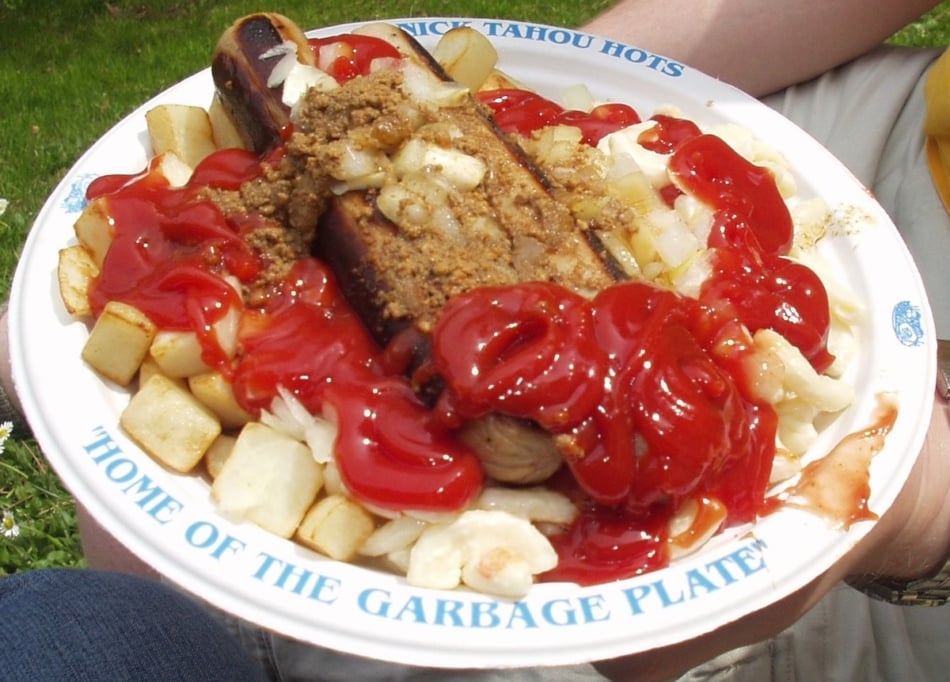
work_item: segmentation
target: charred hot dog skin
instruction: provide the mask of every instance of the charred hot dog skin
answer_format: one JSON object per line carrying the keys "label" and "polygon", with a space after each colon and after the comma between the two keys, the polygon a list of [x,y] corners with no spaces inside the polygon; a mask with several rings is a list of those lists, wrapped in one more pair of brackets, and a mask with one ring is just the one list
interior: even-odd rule
{"label": "charred hot dog skin", "polygon": [[282,84],[267,86],[280,55],[278,50],[288,41],[296,45],[298,58],[304,63],[313,64],[312,52],[308,48],[306,36],[296,24],[285,16],[275,13],[261,13],[242,17],[223,32],[213,52],[211,71],[216,90],[216,96],[220,98],[242,136],[246,147],[259,154],[265,153],[280,144],[282,132],[290,122],[290,109],[282,101],[280,93]]}

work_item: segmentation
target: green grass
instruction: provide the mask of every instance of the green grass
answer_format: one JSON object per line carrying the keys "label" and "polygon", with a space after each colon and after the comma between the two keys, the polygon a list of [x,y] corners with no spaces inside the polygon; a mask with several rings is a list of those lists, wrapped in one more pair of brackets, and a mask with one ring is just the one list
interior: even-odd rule
{"label": "green grass", "polygon": [[[43,201],[79,155],[111,126],[146,99],[184,77],[206,67],[216,37],[236,16],[264,9],[278,10],[307,27],[357,20],[400,16],[455,15],[502,17],[576,26],[612,3],[608,0],[577,3],[572,0],[557,0],[541,3],[531,0],[469,0],[463,2],[400,0],[349,0],[343,3],[196,0],[191,2],[168,0],[145,2],[86,0],[0,0],[0,25],[3,29],[0,59],[0,195],[10,203],[0,220],[0,299],[5,299],[23,240]],[[21,532],[16,539],[0,537],[0,574],[54,565],[82,565],[71,499],[31,439],[11,438],[0,456],[0,510],[11,510]],[[901,44],[937,46],[950,44],[950,0],[893,38]]]}
{"label": "green grass", "polygon": [[891,38],[892,42],[903,45],[926,47],[938,47],[950,45],[950,2],[943,2],[917,21],[900,31]]}

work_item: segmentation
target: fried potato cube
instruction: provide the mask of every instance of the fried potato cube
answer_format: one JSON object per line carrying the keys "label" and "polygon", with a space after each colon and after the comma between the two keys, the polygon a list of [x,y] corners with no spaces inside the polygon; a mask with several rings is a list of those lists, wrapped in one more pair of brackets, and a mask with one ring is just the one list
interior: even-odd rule
{"label": "fried potato cube", "polygon": [[85,208],[74,223],[74,232],[81,245],[86,248],[92,260],[97,267],[101,267],[102,263],[114,236],[115,230],[110,213],[107,196],[101,196],[88,203]]}
{"label": "fried potato cube", "polygon": [[208,113],[204,108],[192,105],[172,104],[164,104],[151,108],[145,115],[147,128],[154,154],[158,155],[168,151],[174,152],[192,169],[203,159],[216,149],[212,128]]}
{"label": "fried potato cube", "polygon": [[[143,360],[139,368],[138,377],[139,387],[145,383],[155,374],[163,374],[160,368],[151,356],[147,355]],[[175,378],[171,379],[183,389],[187,389],[187,383],[186,379]]]}
{"label": "fried potato cube", "polygon": [[219,97],[215,94],[208,110],[209,120],[211,124],[214,143],[218,149],[235,148],[246,148],[238,129]]}
{"label": "fried potato cube", "polygon": [[317,463],[306,445],[259,422],[250,422],[240,432],[229,457],[225,461],[212,485],[212,495],[222,513],[240,519],[246,519],[272,533],[285,538],[291,537],[322,486],[322,467]]}
{"label": "fried potato cube", "polygon": [[203,461],[206,471],[212,480],[216,479],[232,451],[236,442],[236,437],[228,434],[221,434],[215,440],[204,454]]}
{"label": "fried potato cube", "polygon": [[[212,370],[203,358],[203,344],[195,332],[163,330],[158,332],[150,349],[150,354],[164,374],[174,378],[186,378]],[[229,306],[225,314],[211,325],[211,332],[218,347],[228,357],[233,357],[237,350],[238,343],[237,339],[241,316],[241,309],[239,305]]]}
{"label": "fried potato cube", "polygon": [[186,390],[173,380],[160,374],[155,374],[133,395],[120,417],[120,425],[147,453],[173,470],[185,473],[192,470],[221,432],[221,425],[215,416]]}
{"label": "fried potato cube", "polygon": [[220,372],[210,371],[188,377],[188,385],[193,395],[215,413],[225,428],[240,428],[253,419],[253,415],[246,411],[238,402],[235,396],[232,385]]}
{"label": "fried potato cube", "polygon": [[498,89],[507,89],[511,88],[524,90],[525,86],[504,72],[494,68],[491,73],[486,77],[479,87],[479,91],[486,91]]}
{"label": "fried potato cube", "polygon": [[58,256],[57,276],[60,295],[64,306],[69,314],[75,317],[86,317],[92,314],[88,298],[88,291],[91,280],[98,275],[99,269],[87,248],[79,244],[60,249]]}
{"label": "fried potato cube", "polygon": [[117,301],[110,301],[104,308],[89,334],[81,353],[82,358],[94,369],[108,379],[120,385],[128,385],[135,376],[156,334],[156,327],[146,315],[133,306]]}
{"label": "fried potato cube", "polygon": [[156,333],[149,349],[149,354],[158,367],[161,373],[172,378],[185,378],[198,374],[207,372],[211,369],[202,358],[203,349],[197,335],[193,332],[162,330]]}
{"label": "fried potato cube", "polygon": [[170,150],[160,154],[159,161],[153,172],[163,177],[170,187],[176,188],[185,186],[190,179],[193,173],[193,167],[185,162],[176,152]]}
{"label": "fried potato cube", "polygon": [[432,52],[433,56],[451,78],[474,91],[478,90],[494,70],[498,57],[497,51],[485,35],[470,27],[457,27],[446,32],[440,39]]}
{"label": "fried potato cube", "polygon": [[295,536],[297,541],[335,560],[350,561],[376,528],[373,516],[361,506],[345,495],[335,494],[323,498],[309,510],[300,525]]}

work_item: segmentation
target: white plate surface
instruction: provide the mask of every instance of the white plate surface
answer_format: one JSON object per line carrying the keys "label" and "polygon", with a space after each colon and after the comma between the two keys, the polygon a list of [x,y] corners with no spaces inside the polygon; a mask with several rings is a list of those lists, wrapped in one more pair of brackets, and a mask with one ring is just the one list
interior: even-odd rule
{"label": "white plate surface", "polygon": [[[82,191],[96,175],[140,171],[149,154],[143,113],[157,103],[209,104],[213,88],[207,69],[167,90],[119,123],[82,156],[48,200],[28,238],[16,274],[11,305],[11,346],[16,384],[38,442],[76,498],[121,542],[172,580],[223,609],[299,639],[374,658],[441,667],[495,667],[563,664],[612,657],[689,639],[763,607],[800,588],[838,559],[872,527],[868,521],[839,532],[809,513],[784,508],[754,525],[721,535],[693,557],[643,577],[585,588],[564,584],[541,584],[517,602],[464,592],[442,592],[409,587],[399,578],[328,560],[250,526],[229,521],[215,511],[203,481],[169,473],[141,451],[118,429],[118,416],[129,395],[105,383],[79,360],[87,329],[63,310],[56,283],[57,252],[74,239],[72,225],[83,205]],[[872,466],[871,509],[880,514],[893,502],[922,443],[933,398],[935,344],[930,311],[919,276],[894,226],[862,186],[823,148],[782,117],[742,93],[693,70],[637,48],[566,29],[502,20],[425,18],[396,21],[430,48],[447,28],[462,22],[484,31],[497,46],[502,69],[554,99],[568,86],[584,83],[597,98],[627,101],[647,116],[659,105],[674,104],[703,125],[734,121],[783,151],[795,170],[800,192],[855,211],[851,233],[824,241],[821,248],[869,310],[859,334],[862,354],[850,373],[859,398],[822,436],[812,452],[820,456],[843,436],[870,423],[879,391],[893,392],[899,403],[898,421]],[[355,25],[314,31],[334,35]]]}

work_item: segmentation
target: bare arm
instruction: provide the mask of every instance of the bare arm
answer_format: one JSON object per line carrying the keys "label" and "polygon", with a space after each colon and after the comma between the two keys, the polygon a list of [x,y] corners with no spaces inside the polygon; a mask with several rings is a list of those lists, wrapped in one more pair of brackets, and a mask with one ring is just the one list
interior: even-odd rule
{"label": "bare arm", "polygon": [[855,57],[879,44],[895,32],[938,4],[938,0],[840,0],[816,2],[777,0],[622,0],[586,25],[585,29],[676,59],[733,84],[754,95],[761,96],[797,82],[804,81]]}
{"label": "bare arm", "polygon": [[936,403],[925,443],[917,462],[895,503],[866,538],[849,557],[849,573],[857,573],[908,578],[919,577],[935,573],[950,557],[950,484],[950,405],[939,397]]}

